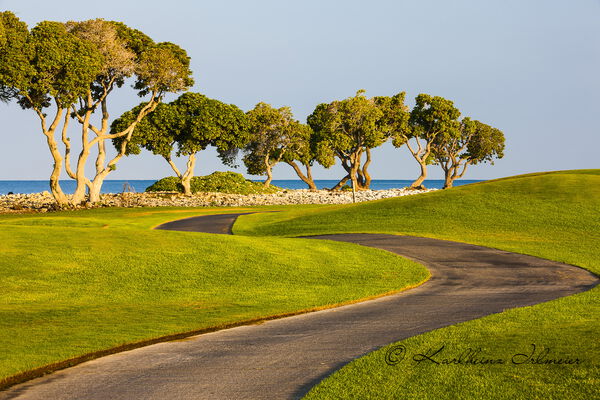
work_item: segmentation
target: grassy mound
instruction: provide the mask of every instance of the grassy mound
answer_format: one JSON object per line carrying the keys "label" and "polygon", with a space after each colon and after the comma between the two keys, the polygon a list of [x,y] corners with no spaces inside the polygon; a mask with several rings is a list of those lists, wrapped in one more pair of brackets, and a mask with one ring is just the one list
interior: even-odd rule
{"label": "grassy mound", "polygon": [[[361,232],[406,234],[467,242],[542,257],[583,267],[600,275],[600,169],[531,174],[468,185],[425,194],[352,205],[317,208],[293,208],[277,213],[243,216],[234,226],[236,234],[290,236],[348,232]],[[596,339],[600,328],[600,287],[587,292],[530,307],[509,310],[499,314],[441,329],[394,344],[405,346],[408,354],[421,353],[444,346],[449,354],[457,355],[462,351],[481,349],[481,356],[494,356],[510,360],[515,353],[530,353],[535,343],[538,353],[548,351],[547,359],[581,359],[579,364],[558,364],[440,365],[413,362],[408,358],[394,367],[385,364],[386,347],[351,363],[314,387],[307,397],[311,399],[373,398],[384,399],[408,398],[431,399],[479,398],[510,399],[587,399],[599,397],[600,377],[600,342]]]}
{"label": "grassy mound", "polygon": [[336,304],[398,290],[423,281],[429,275],[424,267],[387,252],[352,245],[276,238],[261,240],[256,238],[151,230],[152,226],[171,220],[207,213],[240,212],[248,209],[119,209],[115,208],[33,215],[0,214],[0,344],[0,388],[5,378],[39,367],[95,351],[162,336]]}
{"label": "grassy mound", "polygon": [[[266,194],[278,192],[280,188],[274,186],[266,187],[260,182],[254,182],[246,179],[240,174],[229,171],[225,172],[218,171],[206,176],[193,177],[191,181],[191,189],[192,193],[203,192],[215,192],[237,194]],[[146,192],[158,192],[163,191],[183,193],[183,188],[178,177],[167,177],[158,181],[146,188]]]}

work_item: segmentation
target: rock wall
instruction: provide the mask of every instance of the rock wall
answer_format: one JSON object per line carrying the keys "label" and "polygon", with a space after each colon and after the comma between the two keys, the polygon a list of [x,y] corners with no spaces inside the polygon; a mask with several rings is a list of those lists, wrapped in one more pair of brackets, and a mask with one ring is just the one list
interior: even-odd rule
{"label": "rock wall", "polygon": [[[322,190],[313,192],[305,189],[285,190],[272,194],[263,194],[247,195],[216,193],[199,193],[189,196],[169,192],[102,194],[100,203],[93,205],[89,203],[77,208],[112,207],[160,207],[164,206],[185,207],[244,206],[267,205],[318,204],[343,204],[352,203],[352,193],[347,191],[334,191]],[[32,194],[16,194],[0,196],[0,212],[46,212],[56,210],[53,198],[49,192]],[[356,202],[361,202],[422,193],[431,191],[436,189],[422,190],[405,189],[377,190],[372,190],[356,192]]]}

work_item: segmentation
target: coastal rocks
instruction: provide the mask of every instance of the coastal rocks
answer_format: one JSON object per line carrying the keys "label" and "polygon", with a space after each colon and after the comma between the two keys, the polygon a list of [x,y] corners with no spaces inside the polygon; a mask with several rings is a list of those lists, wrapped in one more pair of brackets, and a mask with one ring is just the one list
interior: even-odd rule
{"label": "coastal rocks", "polygon": [[[118,194],[103,194],[99,204],[86,203],[79,208],[108,207],[160,207],[164,206],[177,207],[194,207],[280,205],[309,204],[346,204],[354,202],[352,192],[344,191],[330,191],[326,190],[310,191],[306,189],[292,190],[287,189],[273,194],[254,194],[248,195],[217,193],[198,193],[192,196],[185,196],[177,193],[169,192],[135,193],[126,192]],[[0,196],[0,212],[45,212],[55,210],[56,206],[53,198],[49,192],[29,194],[13,194]],[[405,189],[371,190],[355,192],[356,202],[362,202],[429,192],[436,189],[412,190]]]}

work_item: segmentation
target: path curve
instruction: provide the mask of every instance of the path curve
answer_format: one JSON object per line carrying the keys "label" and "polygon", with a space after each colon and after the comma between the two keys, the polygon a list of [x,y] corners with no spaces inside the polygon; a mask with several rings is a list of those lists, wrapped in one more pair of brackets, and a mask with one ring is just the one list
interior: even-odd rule
{"label": "path curve", "polygon": [[[402,293],[352,305],[200,335],[183,340],[161,343],[101,358],[18,385],[0,394],[0,399],[277,399],[299,398],[323,378],[350,361],[390,343],[438,328],[481,317],[510,308],[531,305],[588,290],[599,282],[594,275],[580,268],[534,257],[467,244],[426,238],[380,234],[341,234],[317,236],[311,238],[349,242],[387,250],[424,264],[432,273],[432,278],[423,285]],[[160,225],[158,229],[229,233],[238,214],[227,214],[189,218]]]}

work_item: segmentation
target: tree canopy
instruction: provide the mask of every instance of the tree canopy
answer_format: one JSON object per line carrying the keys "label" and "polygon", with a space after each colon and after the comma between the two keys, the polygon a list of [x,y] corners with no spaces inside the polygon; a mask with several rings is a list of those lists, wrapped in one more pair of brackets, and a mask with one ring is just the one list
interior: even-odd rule
{"label": "tree canopy", "polygon": [[[324,103],[318,105],[312,114],[308,116],[307,122],[316,133],[321,151],[327,155],[327,150],[341,161],[342,166],[347,174],[336,187],[343,185],[350,178],[353,183],[353,187],[361,189],[368,189],[371,179],[368,171],[368,167],[371,161],[371,149],[381,145],[386,141],[387,137],[386,131],[381,127],[382,112],[377,105],[374,99],[367,98],[364,94],[364,90],[359,90],[354,97],[332,102],[328,104]],[[361,166],[362,154],[366,154],[366,162]]]}
{"label": "tree canopy", "polygon": [[[161,104],[136,126],[133,135],[125,144],[125,154],[139,154],[142,148],[162,157],[167,161],[179,178],[186,194],[191,194],[190,183],[193,176],[197,153],[211,146],[215,146],[222,161],[229,166],[234,164],[236,151],[249,141],[249,125],[246,114],[234,105],[226,104],[197,93],[187,92],[171,103]],[[129,126],[146,104],[142,103],[113,122],[111,131],[118,132]],[[182,174],[173,161],[173,154],[187,158],[186,170]],[[112,141],[118,150],[124,145],[124,139],[120,137]]]}
{"label": "tree canopy", "polygon": [[268,187],[272,179],[272,168],[287,155],[288,160],[293,160],[304,150],[302,140],[310,136],[306,126],[295,120],[289,107],[274,108],[270,105],[262,102],[256,105],[253,109],[247,112],[250,126],[250,139],[244,150],[243,161],[247,168],[248,173],[258,175],[266,174],[267,178],[263,184]]}
{"label": "tree canopy", "polygon": [[[97,201],[103,181],[125,152],[120,151],[106,163],[105,141],[119,137],[131,138],[132,130],[162,99],[165,93],[184,90],[193,84],[188,57],[184,50],[171,43],[155,43],[146,35],[121,23],[99,19],[79,22],[64,23],[48,21],[40,22],[31,30],[12,13],[7,11],[0,14],[0,99],[6,101],[14,99],[25,109],[33,109],[41,120],[43,133],[46,138],[54,163],[50,181],[52,192],[59,205],[66,205],[69,201],[60,188],[59,177],[64,163],[67,174],[77,181],[77,188],[71,200],[72,205],[83,201],[87,187],[91,201]],[[149,100],[129,126],[118,132],[108,133],[109,116],[107,99],[114,89],[122,86],[127,78],[136,76],[134,87],[140,96],[151,95]],[[71,169],[70,162],[71,142],[67,135],[68,125],[71,116],[81,124],[82,147],[75,170]],[[87,160],[93,148],[97,148],[96,169],[93,179],[88,179],[84,173]],[[64,153],[59,150],[55,134],[61,122]],[[101,109],[101,124],[98,128],[91,123],[91,117],[97,109]]]}
{"label": "tree canopy", "polygon": [[[464,175],[468,165],[492,161],[503,156],[505,135],[497,129],[470,118],[459,119],[461,114],[451,101],[439,96],[419,94],[411,111],[404,103],[406,93],[368,98],[361,89],[352,97],[317,105],[305,124],[295,120],[289,107],[276,108],[262,102],[245,114],[235,106],[222,103],[197,93],[186,93],[169,104],[161,105],[164,94],[184,91],[193,85],[189,58],[185,50],[170,42],[156,43],[147,35],[120,22],[100,19],[66,22],[42,21],[31,29],[10,11],[0,12],[0,101],[15,100],[22,108],[34,111],[41,121],[41,129],[53,160],[50,182],[52,193],[60,206],[81,204],[86,198],[92,202],[98,201],[103,181],[124,155],[138,153],[144,148],[166,159],[185,185],[193,175],[196,154],[209,146],[215,146],[224,164],[234,165],[239,149],[244,151],[243,160],[250,174],[266,174],[265,187],[273,178],[272,169],[279,162],[286,162],[311,189],[316,189],[311,168],[317,163],[329,168],[338,158],[346,174],[334,188],[339,188],[350,179],[356,189],[368,189],[371,181],[368,169],[372,159],[371,150],[391,138],[395,147],[407,146],[422,172],[411,186],[420,187],[427,176],[427,165],[438,163],[445,172],[447,187]],[[123,87],[130,79],[133,89],[144,101],[111,123],[108,100],[117,89]],[[71,166],[71,140],[68,136],[70,119],[79,122],[81,143],[75,166]],[[69,199],[62,190],[59,179],[63,169],[77,183],[74,195]],[[180,173],[173,161],[173,155],[187,157],[188,164],[184,173]],[[88,158],[95,155],[94,176],[86,177]],[[109,158],[106,148],[106,140],[111,140],[118,153]]]}
{"label": "tree canopy", "polygon": [[505,140],[504,135],[500,130],[478,121],[467,118],[462,119],[457,135],[451,136],[441,135],[434,141],[432,154],[435,160],[440,166],[444,172],[445,176],[444,188],[452,187],[454,181],[463,177],[469,165],[474,164],[489,162],[493,164],[494,159],[503,157],[504,144]]}
{"label": "tree canopy", "polygon": [[[412,183],[411,187],[420,187],[427,176],[427,165],[432,163],[432,145],[436,138],[441,136],[449,138],[458,136],[460,124],[458,120],[460,112],[451,101],[439,96],[433,96],[426,94],[419,94],[415,100],[415,105],[406,119],[405,111],[401,111],[399,106],[386,107],[387,111],[396,122],[391,130],[392,142],[395,147],[407,146],[411,154],[420,165],[421,175]],[[390,100],[389,104],[394,104]]]}

